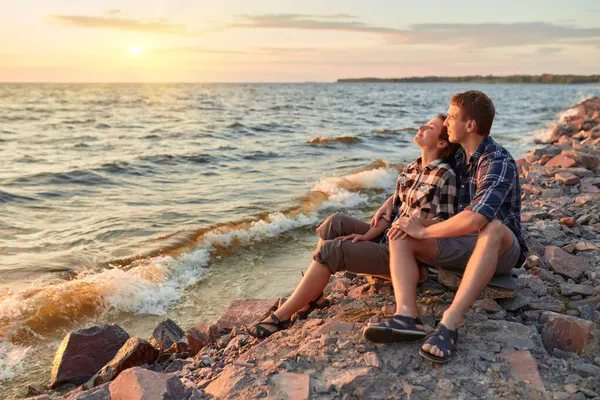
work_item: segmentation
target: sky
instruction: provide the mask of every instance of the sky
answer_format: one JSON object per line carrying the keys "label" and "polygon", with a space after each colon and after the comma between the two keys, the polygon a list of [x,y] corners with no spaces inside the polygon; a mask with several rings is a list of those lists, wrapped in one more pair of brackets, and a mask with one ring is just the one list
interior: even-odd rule
{"label": "sky", "polygon": [[448,1],[412,0],[328,1],[198,0],[0,0],[0,82],[277,82],[334,81],[339,78],[381,77],[535,74],[600,74],[600,0],[540,0],[458,0]]}

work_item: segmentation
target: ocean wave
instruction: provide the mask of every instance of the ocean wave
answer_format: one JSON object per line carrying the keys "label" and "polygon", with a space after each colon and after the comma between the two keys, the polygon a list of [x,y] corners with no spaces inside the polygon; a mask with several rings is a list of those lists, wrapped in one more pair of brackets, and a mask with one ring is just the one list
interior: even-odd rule
{"label": "ocean wave", "polygon": [[20,373],[24,366],[22,362],[25,358],[31,347],[26,347],[13,344],[7,341],[2,341],[0,344],[0,382],[10,380]]}
{"label": "ocean wave", "polygon": [[340,206],[347,207],[354,207],[368,202],[369,197],[360,191],[366,189],[381,189],[390,191],[393,189],[398,173],[394,168],[381,167],[375,169],[357,172],[346,176],[325,178],[311,188],[312,191],[321,192],[327,194],[327,200],[323,203],[322,207],[329,208],[335,208]]}
{"label": "ocean wave", "polygon": [[350,144],[354,144],[360,141],[358,137],[350,136],[328,137],[319,136],[311,139],[306,143],[313,144],[324,144],[337,143]]}
{"label": "ocean wave", "polygon": [[[162,255],[134,260],[123,268],[117,268],[113,262],[109,268],[101,271],[85,269],[79,272],[74,279],[67,281],[44,282],[30,288],[13,290],[0,297],[0,340],[8,340],[17,344],[27,343],[34,338],[65,329],[81,320],[108,312],[128,312],[138,314],[164,315],[181,297],[185,289],[199,282],[205,274],[213,256],[241,246],[248,246],[266,239],[279,236],[284,232],[316,223],[316,215],[299,214],[291,217],[277,212],[256,221],[224,225],[202,232],[194,242],[195,248],[182,254],[180,249],[171,255]],[[185,242],[191,242],[189,236]]]}
{"label": "ocean wave", "polygon": [[245,155],[242,158],[246,160],[255,161],[267,160],[270,159],[279,157],[279,154],[272,152],[268,152],[258,151],[251,154]]}
{"label": "ocean wave", "polygon": [[408,131],[413,131],[415,132],[419,129],[410,127],[405,127],[407,128],[389,129],[384,129],[372,130],[372,133],[377,134],[394,134],[403,132]]}
{"label": "ocean wave", "polygon": [[0,204],[5,204],[11,202],[23,202],[34,201],[35,199],[29,197],[18,195],[4,191],[0,190]]}
{"label": "ocean wave", "polygon": [[9,182],[8,186],[31,185],[35,186],[44,185],[65,185],[69,184],[74,185],[92,186],[103,185],[111,185],[115,184],[113,181],[89,170],[71,170],[73,171],[55,173],[47,172],[39,173],[31,175],[19,177]]}
{"label": "ocean wave", "polygon": [[70,125],[91,124],[90,123],[95,123],[95,119],[86,119],[82,120],[65,120],[61,121],[61,124]]}
{"label": "ocean wave", "polygon": [[176,165],[182,163],[204,164],[214,162],[216,162],[216,158],[209,154],[203,153],[198,154],[184,155],[177,155],[165,154],[159,155],[143,156],[138,159],[149,162],[154,164],[163,165]]}

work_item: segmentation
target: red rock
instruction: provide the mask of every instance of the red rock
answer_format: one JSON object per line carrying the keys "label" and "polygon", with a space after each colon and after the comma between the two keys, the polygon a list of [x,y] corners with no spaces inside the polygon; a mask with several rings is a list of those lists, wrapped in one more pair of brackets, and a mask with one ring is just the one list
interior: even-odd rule
{"label": "red rock", "polygon": [[327,321],[316,330],[316,333],[320,333],[324,335],[332,333],[332,332],[345,333],[352,331],[354,328],[354,324],[346,322],[333,319],[330,319]]}
{"label": "red rock", "polygon": [[115,356],[124,343],[129,339],[129,335],[119,325],[108,325],[96,326],[71,332],[64,338],[57,350],[53,363],[50,385],[51,389],[63,383],[81,384],[87,381]]}
{"label": "red rock", "polygon": [[185,333],[188,345],[188,351],[191,356],[195,356],[202,348],[209,344],[215,343],[219,336],[219,331],[217,325],[211,324],[198,323]]}
{"label": "red rock", "polygon": [[184,333],[182,329],[173,321],[168,318],[158,324],[149,340],[149,343],[156,348],[163,351],[169,349],[173,344],[177,342],[184,337]]}
{"label": "red rock", "polygon": [[579,279],[585,271],[591,269],[591,264],[587,258],[575,256],[569,254],[556,246],[547,246],[544,255],[544,261],[549,265],[550,269],[557,273],[565,276],[574,280]]}
{"label": "red rock", "polygon": [[343,279],[336,279],[332,282],[331,287],[331,291],[334,292],[340,292],[345,294],[350,286],[349,282]]}
{"label": "red rock", "polygon": [[129,368],[146,364],[150,364],[156,360],[159,352],[147,341],[134,336],[128,340],[121,348],[114,358],[110,361],[92,378],[93,387],[110,381],[117,377],[121,372]]}
{"label": "red rock", "polygon": [[363,297],[363,294],[367,292],[371,285],[370,283],[367,283],[360,286],[356,287],[353,288],[348,291],[348,296],[354,299],[357,299]]}
{"label": "red rock", "polygon": [[489,313],[494,313],[498,312],[502,310],[502,307],[495,301],[491,299],[484,299],[482,300],[477,300],[474,305],[476,307],[480,307],[484,310]]}
{"label": "red rock", "polygon": [[545,165],[552,157],[548,155],[544,155],[539,158],[538,163],[541,165]]}
{"label": "red rock", "polygon": [[235,300],[222,315],[219,319],[216,324],[219,330],[229,331],[236,327],[241,327],[263,319],[268,314],[276,309],[277,304],[276,300],[243,299],[245,300]]}
{"label": "red rock", "polygon": [[583,168],[575,167],[576,168],[572,168],[556,169],[553,171],[556,173],[567,172],[576,175],[581,178],[590,177],[594,176],[593,172],[587,169]]}
{"label": "red rock", "polygon": [[270,394],[270,398],[278,399],[301,400],[308,400],[310,391],[310,375],[303,373],[280,373],[273,376],[270,380],[272,391]]}
{"label": "red rock", "polygon": [[145,400],[180,399],[185,398],[185,389],[179,378],[173,375],[154,372],[139,367],[135,367],[124,371],[109,385],[111,400]]}
{"label": "red rock", "polygon": [[562,217],[564,218],[560,218],[560,223],[567,226],[572,227],[576,226],[576,222],[574,218],[572,217]]}
{"label": "red rock", "polygon": [[84,391],[82,386],[66,394],[65,396],[67,400],[106,400],[110,399],[109,383],[106,383],[89,390]]}
{"label": "red rock", "polygon": [[556,348],[581,355],[596,354],[600,349],[600,331],[593,322],[584,320],[576,317],[550,312],[544,312],[541,317],[540,321],[543,325],[542,332],[542,338],[544,345],[548,351]]}
{"label": "red rock", "polygon": [[383,366],[382,365],[379,359],[379,358],[375,352],[368,352],[364,354],[364,360],[366,365],[369,366],[379,369]]}
{"label": "red rock", "polygon": [[530,164],[536,161],[537,161],[538,157],[536,155],[532,154],[525,158],[518,159],[515,161],[516,165],[520,167],[525,165]]}
{"label": "red rock", "polygon": [[522,190],[536,195],[542,193],[542,190],[534,186],[527,184],[522,184]]}
{"label": "red rock", "polygon": [[569,168],[575,166],[576,163],[575,160],[563,154],[560,154],[554,157],[545,164],[545,166],[550,167],[556,167]]}
{"label": "red rock", "polygon": [[211,395],[217,398],[226,397],[227,394],[232,394],[238,391],[242,388],[245,375],[243,368],[233,365],[228,365],[219,376],[215,379],[204,389],[206,393]]}
{"label": "red rock", "polygon": [[567,172],[560,172],[556,174],[555,174],[554,178],[559,181],[560,181],[566,185],[573,185],[578,184],[580,183],[580,179],[577,175]]}
{"label": "red rock", "polygon": [[524,382],[533,386],[535,389],[545,391],[543,383],[538,371],[536,363],[530,352],[526,350],[522,350],[504,356],[511,368],[514,375]]}

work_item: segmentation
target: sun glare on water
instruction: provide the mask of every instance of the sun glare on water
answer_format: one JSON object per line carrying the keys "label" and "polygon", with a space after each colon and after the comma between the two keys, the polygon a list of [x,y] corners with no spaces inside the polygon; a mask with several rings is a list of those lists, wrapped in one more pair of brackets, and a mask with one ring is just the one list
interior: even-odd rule
{"label": "sun glare on water", "polygon": [[143,49],[139,47],[133,47],[129,48],[129,53],[134,56],[140,55],[143,51]]}

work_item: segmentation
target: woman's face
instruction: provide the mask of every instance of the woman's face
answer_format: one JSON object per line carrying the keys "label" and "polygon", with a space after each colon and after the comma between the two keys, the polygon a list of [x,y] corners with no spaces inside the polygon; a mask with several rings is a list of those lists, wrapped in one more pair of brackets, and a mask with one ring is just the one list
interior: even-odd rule
{"label": "woman's face", "polygon": [[414,142],[421,148],[430,149],[443,148],[446,141],[440,140],[440,136],[442,129],[444,121],[439,117],[435,117],[425,124],[419,127],[418,131],[414,138]]}

